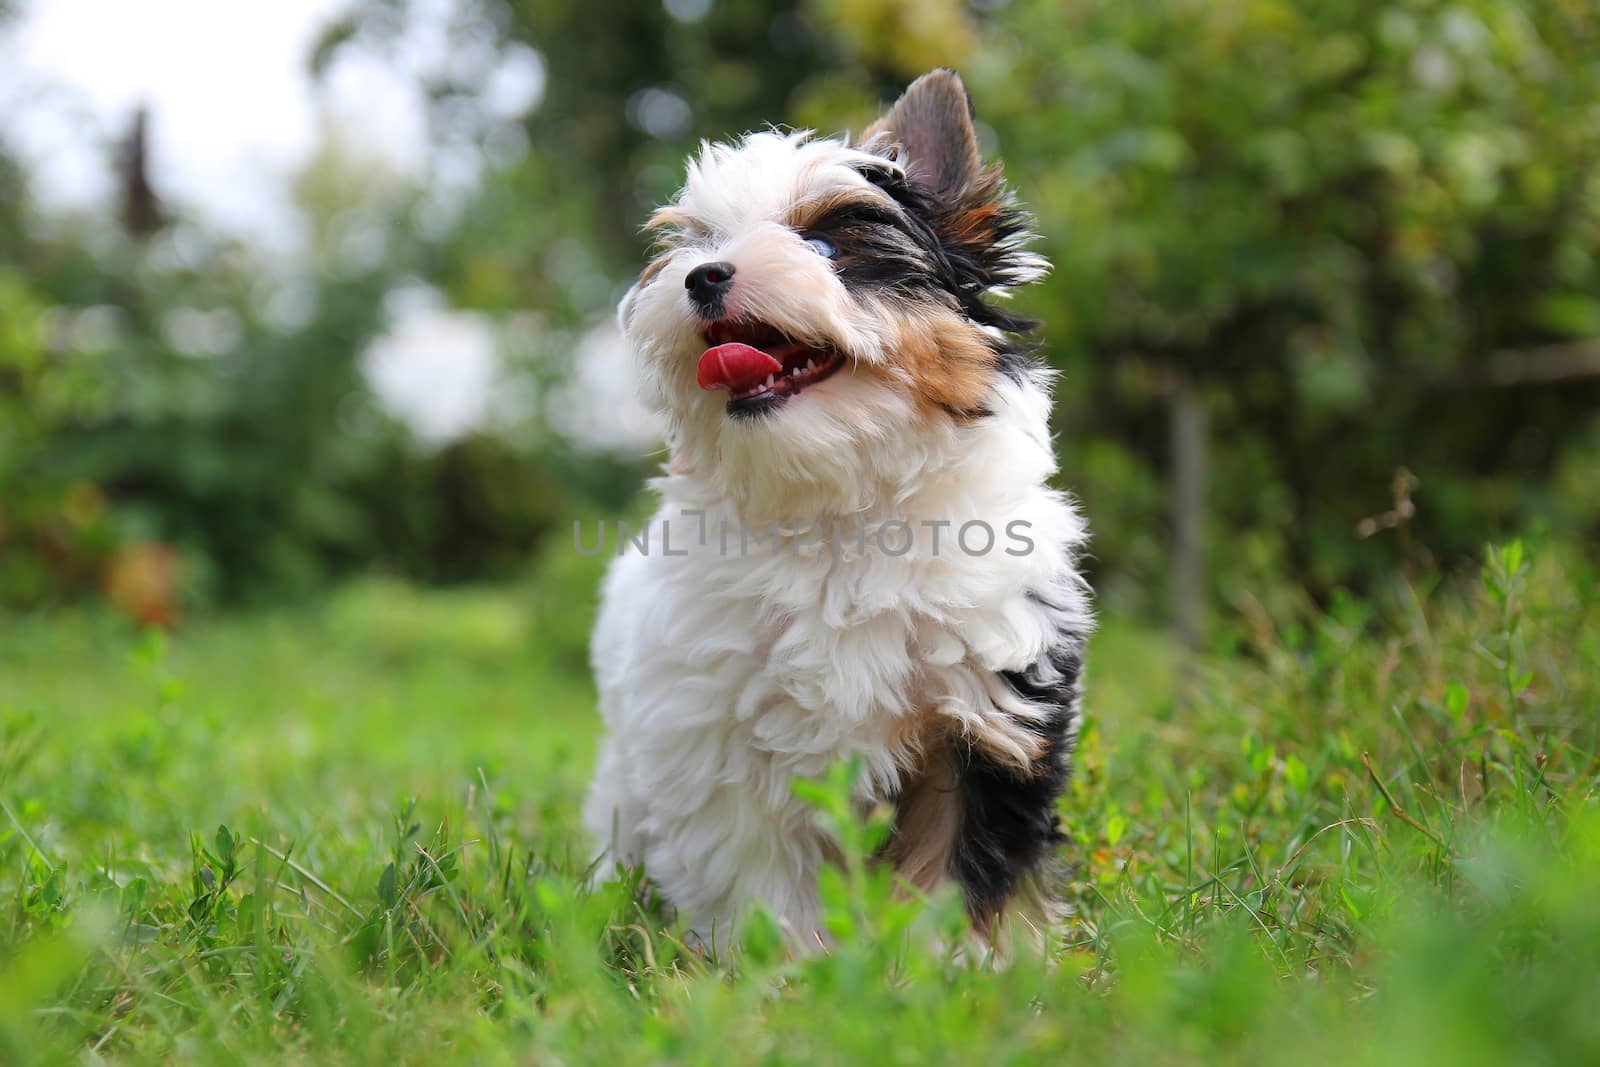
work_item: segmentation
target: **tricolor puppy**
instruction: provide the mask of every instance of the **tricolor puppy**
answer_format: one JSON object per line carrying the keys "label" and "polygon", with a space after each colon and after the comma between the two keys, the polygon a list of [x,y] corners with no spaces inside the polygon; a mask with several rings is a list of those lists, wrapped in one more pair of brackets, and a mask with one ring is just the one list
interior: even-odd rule
{"label": "tricolor puppy", "polygon": [[998,169],[980,161],[966,89],[953,71],[926,74],[858,142],[765,131],[701,149],[677,198],[651,218],[662,249],[620,305],[620,325],[641,359],[646,397],[667,419],[670,452],[647,545],[618,557],[606,581],[592,652],[608,732],[585,817],[610,862],[637,863],[700,933],[728,929],[750,902],[761,901],[805,944],[820,936],[816,879],[833,846],[791,784],[845,758],[861,757],[860,804],[892,803],[895,828],[881,858],[922,891],[954,882],[980,931],[990,935],[1021,899],[1037,904],[1060,838],[1055,811],[1075,733],[1082,654],[1091,625],[1087,589],[1074,564],[1085,526],[1065,497],[1045,484],[1056,468],[1048,426],[1050,378],[1021,339],[1033,326],[995,303],[1048,266],[1025,248],[1028,221],[1011,200]]}

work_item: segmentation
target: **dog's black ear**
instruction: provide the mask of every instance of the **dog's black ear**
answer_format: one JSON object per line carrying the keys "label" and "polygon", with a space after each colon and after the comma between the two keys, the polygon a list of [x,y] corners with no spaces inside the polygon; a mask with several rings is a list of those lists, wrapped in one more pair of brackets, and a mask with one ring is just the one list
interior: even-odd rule
{"label": "dog's black ear", "polygon": [[917,78],[884,116],[865,130],[861,140],[863,147],[892,156],[903,166],[909,179],[939,197],[960,197],[977,178],[982,169],[973,122],[972,104],[960,76],[953,70],[942,67]]}

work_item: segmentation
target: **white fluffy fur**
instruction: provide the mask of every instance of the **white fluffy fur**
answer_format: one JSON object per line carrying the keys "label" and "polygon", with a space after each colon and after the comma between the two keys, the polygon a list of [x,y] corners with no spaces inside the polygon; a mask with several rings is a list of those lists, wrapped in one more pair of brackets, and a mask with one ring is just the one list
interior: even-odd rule
{"label": "white fluffy fur", "polygon": [[[662,501],[644,553],[631,549],[615,561],[607,580],[592,653],[608,733],[585,817],[608,859],[643,866],[670,902],[703,934],[734,924],[743,905],[759,899],[805,941],[819,925],[815,883],[829,844],[790,785],[856,753],[866,760],[863,801],[892,792],[905,768],[906,716],[936,712],[963,729],[1004,734],[1033,712],[994,674],[1038,661],[1065,621],[1082,633],[1089,629],[1087,594],[1072,562],[1084,525],[1067,500],[1044,483],[1056,466],[1048,430],[1048,382],[1043,371],[1019,381],[996,374],[988,417],[964,421],[925,411],[890,377],[860,368],[892,365],[896,331],[881,307],[852,296],[829,265],[782,223],[796,201],[866,181],[848,165],[863,155],[838,141],[759,132],[737,146],[705,145],[675,206],[683,230],[658,271],[622,301],[620,322],[643,361],[646,398],[669,418],[671,463],[654,485]],[[731,310],[842,350],[852,361],[766,418],[738,421],[725,414],[726,396],[697,389],[694,366],[706,346],[683,287],[688,270],[713,259],[738,265]],[[846,537],[739,550],[738,528],[775,522],[789,527],[845,522]],[[918,531],[914,550],[898,558],[858,542],[855,523],[908,522]],[[1000,535],[988,555],[969,555],[954,546],[956,527],[978,518]],[[1033,551],[1008,555],[1005,529],[1023,521]],[[933,554],[926,521],[948,520]],[[672,556],[663,554],[662,522],[670,523]],[[718,542],[722,523],[731,532],[727,552]]]}

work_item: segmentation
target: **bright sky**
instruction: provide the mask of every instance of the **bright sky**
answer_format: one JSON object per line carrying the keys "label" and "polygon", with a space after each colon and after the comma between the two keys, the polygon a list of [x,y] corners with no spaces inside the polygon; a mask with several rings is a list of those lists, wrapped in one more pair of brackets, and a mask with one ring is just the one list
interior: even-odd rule
{"label": "bright sky", "polygon": [[[142,101],[152,108],[152,176],[159,193],[227,227],[280,247],[293,237],[283,182],[318,142],[320,103],[306,74],[306,61],[320,29],[350,4],[348,0],[277,0],[271,3],[207,0],[24,0],[21,17],[0,40],[0,130],[33,171],[35,195],[46,205],[80,207],[104,203],[113,185],[108,163],[135,107]],[[332,115],[349,114],[359,105],[360,121],[341,125],[341,131],[414,171],[426,155],[426,138],[420,96],[413,85],[374,59],[351,57],[338,64],[323,99]]]}

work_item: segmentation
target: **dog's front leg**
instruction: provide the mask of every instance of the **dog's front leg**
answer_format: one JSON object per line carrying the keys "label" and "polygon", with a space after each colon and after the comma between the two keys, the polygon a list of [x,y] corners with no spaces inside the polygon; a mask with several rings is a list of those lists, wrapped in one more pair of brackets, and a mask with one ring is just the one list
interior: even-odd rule
{"label": "dog's front leg", "polygon": [[766,791],[740,784],[718,786],[708,804],[698,809],[658,818],[646,859],[646,868],[689,922],[691,932],[706,946],[729,944],[750,902],[759,903],[779,921],[797,950],[817,950],[821,942],[817,876],[831,845],[809,806],[788,795],[775,805]]}

